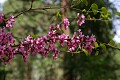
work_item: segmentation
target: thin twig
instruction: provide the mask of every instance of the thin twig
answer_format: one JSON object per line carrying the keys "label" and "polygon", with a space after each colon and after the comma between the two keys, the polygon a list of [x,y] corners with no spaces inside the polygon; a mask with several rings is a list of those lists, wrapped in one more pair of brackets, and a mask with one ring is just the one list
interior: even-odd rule
{"label": "thin twig", "polygon": [[32,0],[31,3],[31,5],[29,9],[28,10],[24,10],[19,13],[19,14],[14,17],[15,18],[16,18],[21,15],[32,10],[32,8],[34,0]]}
{"label": "thin twig", "polygon": [[103,19],[87,19],[87,18],[84,20],[93,21],[113,21],[111,19],[109,20],[105,19],[107,20]]}
{"label": "thin twig", "polygon": [[109,44],[103,43],[105,45],[114,49],[120,50],[120,48],[113,46]]}
{"label": "thin twig", "polygon": [[[103,44],[106,46],[110,47],[114,49],[120,50],[120,48],[116,47],[117,46],[113,46],[111,45],[106,43],[102,43]],[[101,43],[100,41],[97,40],[98,43]]]}
{"label": "thin twig", "polygon": [[[31,8],[33,3],[32,3],[30,8],[26,10],[24,10],[19,13],[18,12],[18,16],[17,14],[14,18],[16,18],[21,15],[27,12],[31,11],[44,10],[52,9],[56,9],[67,8],[65,7],[49,7],[37,8]],[[67,7],[68,7],[68,6],[67,5]]]}

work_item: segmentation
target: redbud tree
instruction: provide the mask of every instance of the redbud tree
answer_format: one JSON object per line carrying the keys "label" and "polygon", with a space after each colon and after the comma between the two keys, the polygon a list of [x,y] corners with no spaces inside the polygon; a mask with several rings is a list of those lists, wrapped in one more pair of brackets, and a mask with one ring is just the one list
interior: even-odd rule
{"label": "redbud tree", "polygon": [[[17,18],[19,18],[20,15],[30,11],[38,10],[44,10],[58,8],[56,9],[67,8],[73,8],[73,6],[57,7],[52,7],[36,8],[32,8],[32,7],[34,0],[32,0],[31,3],[31,5],[29,9],[22,11],[17,15],[13,15],[7,18],[5,16],[3,13],[0,13],[0,58],[2,62],[6,64],[11,62],[10,61],[15,58],[13,57],[17,54],[22,55],[25,62],[27,61],[30,55],[33,55],[38,54],[43,57],[48,57],[50,52],[51,53],[52,53],[51,57],[55,60],[59,57],[60,53],[64,51],[57,48],[56,44],[58,43],[61,47],[66,47],[67,49],[68,50],[63,52],[69,52],[71,54],[84,52],[87,55],[91,55],[93,50],[96,52],[95,55],[98,55],[100,47],[101,48],[104,50],[106,49],[106,46],[108,46],[112,48],[120,50],[120,49],[114,46],[114,41],[112,40],[108,43],[102,43],[97,40],[94,34],[91,35],[91,36],[83,34],[81,29],[78,29],[71,37],[69,34],[65,34],[63,30],[63,27],[66,31],[68,29],[71,23],[67,17],[68,16],[64,17],[62,21],[54,25],[52,24],[50,24],[48,28],[49,32],[48,31],[47,35],[39,36],[40,37],[33,35],[28,35],[24,40],[19,43],[16,43],[15,38],[13,35],[13,33],[8,30],[11,29],[15,27],[14,25],[16,17]],[[110,12],[104,7],[103,7],[100,9],[99,10],[97,4],[93,3],[88,11],[87,12],[84,8],[83,10],[79,10],[80,12],[76,14],[76,16],[72,19],[76,21],[76,23],[79,27],[83,27],[81,26],[86,23],[86,20],[95,20],[93,21],[99,20],[104,21],[109,20],[109,18]],[[97,14],[98,12],[102,15],[100,19],[91,18],[91,17],[86,15],[85,17],[84,13],[86,13],[88,14],[92,12],[93,14]],[[85,5],[86,5],[89,3],[85,0],[82,0]],[[57,12],[57,16],[59,16],[62,14],[58,13]]]}

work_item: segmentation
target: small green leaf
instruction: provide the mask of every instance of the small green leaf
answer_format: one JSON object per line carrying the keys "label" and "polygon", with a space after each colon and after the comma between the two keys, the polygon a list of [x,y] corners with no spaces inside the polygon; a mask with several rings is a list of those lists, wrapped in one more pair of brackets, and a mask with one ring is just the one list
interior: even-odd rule
{"label": "small green leaf", "polygon": [[72,7],[75,6],[79,5],[81,2],[81,0],[74,0],[72,1],[73,5]]}
{"label": "small green leaf", "polygon": [[120,16],[120,12],[116,12],[115,14],[119,16]]}
{"label": "small green leaf", "polygon": [[99,47],[98,43],[96,41],[94,44],[95,48]]}
{"label": "small green leaf", "polygon": [[87,7],[88,5],[88,1],[86,0],[81,0]]}
{"label": "small green leaf", "polygon": [[89,15],[86,17],[89,19],[91,19],[91,16]]}
{"label": "small green leaf", "polygon": [[93,3],[91,6],[92,9],[94,10],[98,10],[98,8],[97,4]]}
{"label": "small green leaf", "polygon": [[92,10],[95,16],[97,14],[98,8],[97,4],[93,3],[91,6]]}
{"label": "small green leaf", "polygon": [[104,15],[108,14],[107,13],[107,9],[104,7],[101,8],[101,9]]}
{"label": "small green leaf", "polygon": [[57,17],[61,17],[61,16],[60,12],[57,12],[56,15]]}
{"label": "small green leaf", "polygon": [[29,35],[33,38],[37,38],[37,36],[33,34]]}
{"label": "small green leaf", "polygon": [[86,12],[86,9],[83,9],[82,12]]}
{"label": "small green leaf", "polygon": [[99,51],[96,51],[95,55],[96,57],[99,53]]}
{"label": "small green leaf", "polygon": [[89,54],[87,50],[83,49],[83,51],[86,55],[87,57]]}
{"label": "small green leaf", "polygon": [[100,47],[105,51],[106,51],[106,46],[104,44],[100,43]]}
{"label": "small green leaf", "polygon": [[110,40],[109,44],[113,46],[115,45],[115,42],[112,40]]}
{"label": "small green leaf", "polygon": [[95,17],[91,18],[95,21],[93,22],[96,22],[96,18]]}

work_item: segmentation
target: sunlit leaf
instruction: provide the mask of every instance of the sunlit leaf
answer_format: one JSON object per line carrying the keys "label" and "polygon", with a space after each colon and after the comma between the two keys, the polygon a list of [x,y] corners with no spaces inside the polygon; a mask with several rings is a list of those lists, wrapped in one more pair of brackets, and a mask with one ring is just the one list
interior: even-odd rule
{"label": "sunlit leaf", "polygon": [[96,57],[99,53],[99,51],[96,51],[95,55]]}
{"label": "sunlit leaf", "polygon": [[33,38],[37,38],[37,36],[33,34],[29,35]]}
{"label": "sunlit leaf", "polygon": [[98,43],[96,41],[94,44],[95,48],[99,47]]}
{"label": "sunlit leaf", "polygon": [[57,12],[56,15],[57,17],[61,17],[61,16],[60,12]]}
{"label": "sunlit leaf", "polygon": [[88,1],[86,0],[81,0],[87,7],[88,5]]}
{"label": "sunlit leaf", "polygon": [[106,46],[104,44],[100,43],[100,47],[105,51],[106,51]]}
{"label": "sunlit leaf", "polygon": [[113,46],[115,45],[115,42],[112,40],[110,40],[109,44]]}
{"label": "sunlit leaf", "polygon": [[107,13],[107,9],[104,7],[101,8],[101,9],[105,16]]}
{"label": "sunlit leaf", "polygon": [[83,49],[83,51],[86,55],[87,57],[89,54],[87,50]]}
{"label": "sunlit leaf", "polygon": [[93,12],[96,16],[98,9],[98,5],[94,3],[91,5],[91,7]]}
{"label": "sunlit leaf", "polygon": [[120,12],[116,12],[115,14],[119,16],[120,16]]}
{"label": "sunlit leaf", "polygon": [[86,12],[86,9],[83,9],[82,12]]}

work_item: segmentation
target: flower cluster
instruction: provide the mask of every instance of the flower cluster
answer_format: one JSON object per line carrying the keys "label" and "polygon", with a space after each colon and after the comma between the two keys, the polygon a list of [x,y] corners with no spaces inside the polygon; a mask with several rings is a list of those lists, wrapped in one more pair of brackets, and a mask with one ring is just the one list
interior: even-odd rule
{"label": "flower cluster", "polygon": [[68,19],[66,18],[64,18],[63,21],[65,30],[69,27],[70,23]]}
{"label": "flower cluster", "polygon": [[[52,57],[53,55],[53,59],[55,59],[59,56],[60,50],[58,50],[58,47],[57,49],[56,45],[57,40],[63,48],[64,45],[65,47],[66,45],[70,52],[76,51],[74,50],[79,46],[80,46],[80,50],[84,49],[88,51],[90,55],[92,51],[93,46],[94,48],[94,43],[96,40],[95,36],[91,35],[93,36],[87,36],[83,35],[80,29],[79,29],[77,33],[75,32],[73,36],[70,39],[70,36],[65,34],[57,34],[57,29],[59,28],[58,25],[55,27],[52,25],[49,27],[49,31],[50,30],[46,36],[42,36],[36,39],[35,39],[30,36],[28,36],[25,40],[23,44],[20,44],[19,51],[20,52],[21,52],[23,56],[25,61],[26,61],[26,60],[28,57],[30,52],[32,52],[32,54],[38,53],[39,54],[44,57],[47,57],[49,52],[52,52],[53,53]],[[78,36],[77,34],[78,32]]]}
{"label": "flower cluster", "polygon": [[77,18],[78,16],[77,23],[79,26],[80,26],[85,23],[85,18],[84,14],[80,15],[80,13],[77,13]]}
{"label": "flower cluster", "polygon": [[41,56],[46,57],[48,56],[48,52],[52,52],[55,53],[51,56],[53,56],[53,59],[55,59],[59,56],[59,52],[60,52],[57,48],[55,42],[56,44],[57,36],[56,30],[51,30],[54,28],[52,24],[49,28],[50,29],[50,33],[49,31],[48,34],[46,36],[42,36],[36,39],[37,38],[33,38],[29,35],[25,40],[23,44],[20,44],[20,46],[18,50],[20,51],[18,52],[21,52],[24,58],[24,61],[26,61],[28,57],[30,52],[34,55],[36,53],[40,54]]}
{"label": "flower cluster", "polygon": [[[83,35],[80,29],[79,29],[77,33],[75,31],[74,34],[71,39],[69,36],[70,35],[67,35],[63,34],[58,36],[58,39],[62,47],[64,43],[68,48],[70,52],[76,51],[75,50],[79,45],[81,50],[84,49],[88,51],[90,54],[92,51],[93,46],[94,48],[94,43],[96,40],[95,36],[91,35],[93,36],[87,36]],[[77,34],[78,32],[78,36]]]}
{"label": "flower cluster", "polygon": [[[18,44],[15,43],[14,37],[13,37],[11,32],[7,32],[6,29],[8,28],[12,28],[13,26],[14,21],[15,23],[14,16],[12,16],[5,22],[6,26],[4,28],[0,28],[0,58],[5,64],[10,62],[14,57],[15,54],[19,54],[23,56],[24,61],[27,61],[28,57],[29,59],[30,52],[33,55],[38,54],[44,57],[47,57],[49,54],[47,53],[54,53],[52,54],[51,55],[54,58],[52,59],[57,59],[60,54],[60,50],[57,48],[56,43],[57,42],[59,42],[60,46],[66,46],[70,52],[74,52],[78,47],[79,45],[79,48],[82,52],[82,49],[84,49],[89,52],[90,55],[92,51],[93,46],[94,48],[94,43],[96,40],[95,36],[87,36],[83,35],[80,29],[76,32],[75,31],[72,37],[69,36],[69,35],[62,33],[62,31],[59,24],[55,25],[57,26],[51,25],[49,27],[49,31],[47,35],[38,37],[39,38],[34,38],[31,36],[30,35],[26,37],[24,41]],[[66,18],[63,20],[64,28],[67,29],[70,24],[69,20]],[[84,15],[81,15],[79,18],[80,21],[78,21],[79,25],[82,25],[84,22]],[[2,14],[0,14],[0,22],[3,22],[4,18]]]}
{"label": "flower cluster", "polygon": [[[12,44],[14,44],[14,39],[12,35],[12,33],[9,32],[7,33],[6,31],[6,28],[2,28],[0,29],[0,58],[1,58],[1,60],[6,63],[6,62],[9,62],[11,59],[13,59],[14,56],[14,51],[15,51],[14,48],[12,48]],[[6,59],[8,60],[6,61]],[[7,58],[8,58],[8,59]]]}
{"label": "flower cluster", "polygon": [[6,27],[9,28],[7,27],[12,28],[13,28],[13,23],[15,22],[14,17],[15,16],[11,16],[6,23]]}

